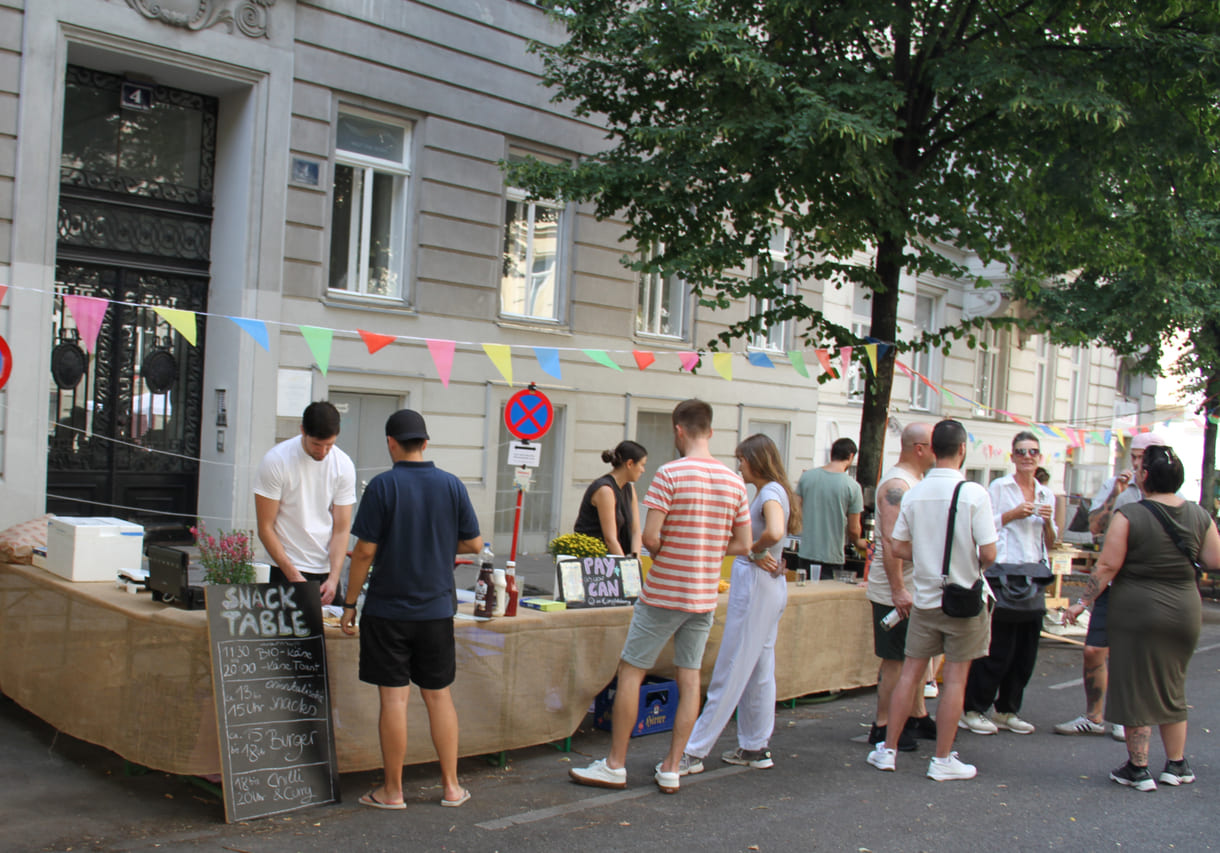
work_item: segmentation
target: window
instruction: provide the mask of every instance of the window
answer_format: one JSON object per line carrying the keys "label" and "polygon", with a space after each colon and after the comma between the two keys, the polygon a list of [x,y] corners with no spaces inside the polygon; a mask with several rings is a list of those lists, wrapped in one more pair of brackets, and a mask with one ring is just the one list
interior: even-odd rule
{"label": "window", "polygon": [[1089,375],[1090,358],[1087,346],[1073,348],[1071,354],[1069,415],[1070,423],[1075,424],[1083,423],[1087,418]]}
{"label": "window", "polygon": [[329,283],[330,289],[370,296],[402,298],[403,290],[407,197],[409,177],[409,128],[358,114],[346,113],[338,116],[331,224]]}
{"label": "window", "polygon": [[992,327],[986,327],[980,337],[980,345],[976,350],[976,367],[973,399],[978,405],[973,408],[973,414],[977,417],[997,417],[995,409],[1003,407],[1005,400],[1005,377],[1007,372],[1005,368],[1008,336],[1005,331],[998,330]]}
{"label": "window", "polygon": [[[690,301],[687,285],[675,276],[664,276],[659,272],[641,272],[638,284],[638,295],[636,321],[636,331],[640,333],[688,340],[689,330]],[[660,253],[658,248],[647,250],[644,259],[650,260]]]}
{"label": "window", "polygon": [[[543,200],[528,201],[524,190],[511,187],[506,192],[504,243],[501,285],[501,311],[503,315],[555,322],[560,319],[562,242],[564,234],[564,210],[558,202]],[[530,157],[556,162],[562,161],[521,153],[510,153],[509,162],[520,162]]]}
{"label": "window", "polygon": [[762,434],[772,439],[776,446],[781,461],[787,468],[789,433],[790,424],[786,422],[768,421],[751,419],[748,424],[748,431],[747,435]]}
{"label": "window", "polygon": [[[917,335],[924,332],[935,332],[938,328],[937,320],[938,298],[928,293],[920,293],[916,295],[915,315],[915,331]],[[918,378],[913,378],[912,383],[912,391],[911,404],[912,408],[924,411],[932,411],[935,404],[934,390]],[[939,379],[933,375],[934,355],[929,348],[914,354],[912,368],[930,381],[935,382]]]}
{"label": "window", "polygon": [[[864,403],[865,391],[868,380],[868,373],[864,362],[859,358],[853,358],[848,368],[847,375],[848,389],[847,394],[849,402],[858,403]],[[870,334],[871,323],[852,321],[852,334],[857,340],[861,340]]]}
{"label": "window", "polygon": [[1040,422],[1053,421],[1057,379],[1057,353],[1045,335],[1039,335],[1035,349],[1034,394],[1034,419]]}
{"label": "window", "polygon": [[636,493],[641,505],[641,524],[646,513],[642,503],[655,472],[665,462],[678,458],[678,454],[674,446],[674,436],[671,411],[642,411],[637,411],[635,440],[645,448],[648,454],[647,466],[643,475],[636,486]]}
{"label": "window", "polygon": [[[767,271],[781,272],[788,267],[788,229],[778,228],[771,235],[767,254],[757,260],[759,274]],[[764,323],[762,329],[752,335],[750,342],[751,348],[782,352],[788,350],[790,321],[783,321],[774,323]],[[757,316],[771,309],[773,300],[751,297],[750,304],[751,316]]]}

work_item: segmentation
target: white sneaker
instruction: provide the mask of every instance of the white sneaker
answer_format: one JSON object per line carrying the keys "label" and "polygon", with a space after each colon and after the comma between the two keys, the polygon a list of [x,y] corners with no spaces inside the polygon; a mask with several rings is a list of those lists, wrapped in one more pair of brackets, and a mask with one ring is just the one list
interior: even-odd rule
{"label": "white sneaker", "polygon": [[1105,734],[1105,724],[1094,722],[1083,714],[1072,720],[1054,725],[1055,733],[1066,735],[1079,735],[1083,734],[1096,735]]}
{"label": "white sneaker", "polygon": [[1000,729],[1004,729],[1021,735],[1034,733],[1035,729],[1034,725],[1021,719],[1014,713],[1006,713],[996,712],[991,715],[992,722]]}
{"label": "white sneaker", "polygon": [[925,682],[923,693],[924,698],[937,698],[939,694],[938,684],[934,681]]}
{"label": "white sneaker", "polygon": [[978,769],[974,766],[960,761],[958,754],[955,750],[945,759],[934,757],[930,760],[926,776],[936,781],[967,780],[975,777]]}
{"label": "white sneaker", "polygon": [[1124,742],[1126,741],[1125,727],[1120,724],[1112,724],[1111,733],[1112,738],[1117,741]]}
{"label": "white sneaker", "polygon": [[[678,771],[678,776],[696,775],[704,772],[705,768],[701,758],[684,753],[680,759]],[[658,773],[662,772],[663,761],[655,764],[655,771]]]}
{"label": "white sneaker", "polygon": [[[580,784],[596,787],[619,789],[626,789],[626,768],[609,768],[606,763],[606,759],[599,759],[585,768],[569,768],[570,779]],[[675,778],[678,774],[673,774]]]}
{"label": "white sneaker", "polygon": [[886,748],[885,743],[882,742],[875,745],[874,749],[868,754],[867,759],[868,763],[880,770],[887,771],[894,771],[896,768],[896,750]]}
{"label": "white sneaker", "polygon": [[997,725],[985,716],[977,711],[966,711],[959,720],[958,724],[959,728],[967,729],[976,734],[983,735],[990,735],[995,734],[998,730]]}

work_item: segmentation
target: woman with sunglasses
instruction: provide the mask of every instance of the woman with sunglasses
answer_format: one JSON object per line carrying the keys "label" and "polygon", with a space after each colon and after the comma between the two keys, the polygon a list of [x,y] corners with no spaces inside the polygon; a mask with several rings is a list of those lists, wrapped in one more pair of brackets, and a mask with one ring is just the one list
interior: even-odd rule
{"label": "woman with sunglasses", "polygon": [[[1016,610],[997,605],[992,617],[991,638],[988,655],[972,662],[968,678],[960,727],[982,735],[993,734],[1002,729],[1018,734],[1033,734],[1035,726],[1017,715],[1036,662],[1044,609],[1040,590],[1035,608]],[[1034,577],[1024,564],[1033,564],[1039,575],[1050,576],[1046,553],[1056,540],[1057,532],[1052,516],[1054,496],[1049,487],[1038,482],[1035,476],[1041,461],[1040,442],[1032,432],[1022,431],[1014,436],[1011,447],[1015,472],[992,482],[989,489],[998,534],[996,567],[1010,569],[1012,574]],[[995,712],[989,717],[985,714],[994,702]]]}
{"label": "woman with sunglasses", "polygon": [[1184,480],[1183,464],[1170,447],[1154,445],[1147,448],[1135,477],[1145,499],[1124,505],[1116,511],[1082,601],[1090,606],[1110,583],[1108,629],[1110,648],[1109,686],[1105,712],[1106,719],[1126,725],[1127,762],[1109,774],[1113,781],[1140,791],[1154,791],[1158,786],[1148,767],[1151,726],[1158,726],[1167,761],[1158,780],[1173,787],[1196,780],[1184,754],[1187,731],[1186,673],[1201,630],[1201,606],[1196,577],[1196,563],[1210,571],[1220,566],[1220,539],[1214,522],[1201,507],[1176,495]]}

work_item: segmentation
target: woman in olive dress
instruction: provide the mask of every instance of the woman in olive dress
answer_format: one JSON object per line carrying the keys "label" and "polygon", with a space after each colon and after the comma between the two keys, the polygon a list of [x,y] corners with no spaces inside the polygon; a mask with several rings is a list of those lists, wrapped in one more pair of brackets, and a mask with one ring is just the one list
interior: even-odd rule
{"label": "woman in olive dress", "polygon": [[[1208,569],[1220,566],[1220,534],[1203,508],[1176,495],[1184,480],[1183,465],[1170,447],[1150,445],[1145,452],[1137,479],[1145,500],[1121,507],[1114,517],[1082,603],[1089,606],[1112,581],[1107,627],[1110,641],[1109,685],[1105,719],[1125,725],[1128,761],[1109,775],[1114,782],[1142,791],[1154,791],[1158,785],[1148,768],[1151,727],[1158,725],[1167,760],[1158,781],[1173,786],[1194,782],[1195,776],[1184,756],[1187,728],[1186,671],[1200,636],[1201,604],[1192,559]],[[1176,536],[1171,537],[1158,517],[1160,513]],[[1174,542],[1176,537],[1188,554]]]}

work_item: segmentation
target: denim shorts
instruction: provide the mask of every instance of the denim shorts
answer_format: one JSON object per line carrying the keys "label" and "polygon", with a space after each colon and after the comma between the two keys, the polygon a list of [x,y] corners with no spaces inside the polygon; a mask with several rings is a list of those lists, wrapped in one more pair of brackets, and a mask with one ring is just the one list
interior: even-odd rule
{"label": "denim shorts", "polygon": [[641,669],[650,670],[655,664],[657,658],[671,636],[674,640],[674,662],[678,668],[701,670],[703,654],[714,618],[714,612],[693,613],[656,607],[637,600],[621,657],[624,662]]}

